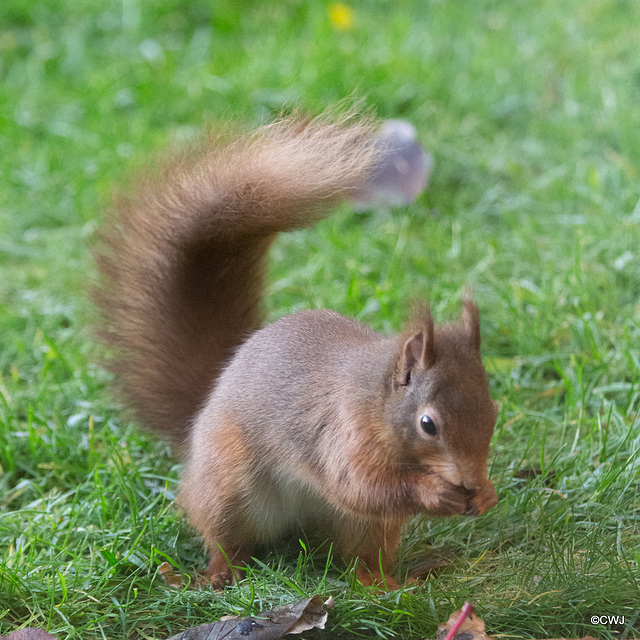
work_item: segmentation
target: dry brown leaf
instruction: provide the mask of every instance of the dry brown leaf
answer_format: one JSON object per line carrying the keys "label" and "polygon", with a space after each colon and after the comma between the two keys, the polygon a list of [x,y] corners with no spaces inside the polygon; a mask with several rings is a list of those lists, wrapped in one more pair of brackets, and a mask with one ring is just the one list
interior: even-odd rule
{"label": "dry brown leaf", "polygon": [[[486,634],[484,621],[471,612],[463,622],[453,640],[495,640]],[[444,640],[451,629],[457,621],[460,615],[462,610],[457,610],[452,613],[446,623],[439,626],[437,632],[437,640]]]}
{"label": "dry brown leaf", "polygon": [[41,629],[35,628],[24,628],[12,632],[7,635],[0,636],[0,640],[57,640],[55,636],[47,633]]}
{"label": "dry brown leaf", "polygon": [[158,572],[165,581],[169,586],[177,588],[181,588],[183,585],[182,575],[178,573],[174,572],[172,565],[168,562],[164,561],[158,568]]}
{"label": "dry brown leaf", "polygon": [[278,640],[288,634],[298,634],[314,628],[324,629],[328,614],[328,610],[334,605],[333,599],[316,595],[308,599],[269,611],[262,612],[255,616],[240,618],[230,618],[190,628],[170,638],[169,640]]}
{"label": "dry brown leaf", "polygon": [[[470,614],[460,627],[453,640],[495,640],[494,638],[486,634],[484,621],[474,614]],[[444,640],[451,629],[458,619],[461,610],[454,611],[445,624],[439,625],[437,633],[437,640]],[[581,639],[554,639],[557,640],[597,640],[589,635]]]}

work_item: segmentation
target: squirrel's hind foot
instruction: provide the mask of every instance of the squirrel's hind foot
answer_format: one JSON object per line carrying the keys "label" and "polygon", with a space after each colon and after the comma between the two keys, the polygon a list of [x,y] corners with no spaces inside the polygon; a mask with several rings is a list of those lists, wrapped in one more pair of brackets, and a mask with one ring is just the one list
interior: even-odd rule
{"label": "squirrel's hind foot", "polygon": [[384,592],[397,590],[400,586],[396,579],[388,575],[384,575],[380,572],[372,572],[365,566],[359,565],[356,570],[356,576],[359,582],[368,587],[374,587],[379,591]]}
{"label": "squirrel's hind foot", "polygon": [[206,571],[206,575],[211,586],[216,590],[221,590],[228,586],[236,586],[239,581],[243,579],[244,567],[250,559],[250,549],[242,547],[225,548],[219,545],[211,551],[209,564]]}

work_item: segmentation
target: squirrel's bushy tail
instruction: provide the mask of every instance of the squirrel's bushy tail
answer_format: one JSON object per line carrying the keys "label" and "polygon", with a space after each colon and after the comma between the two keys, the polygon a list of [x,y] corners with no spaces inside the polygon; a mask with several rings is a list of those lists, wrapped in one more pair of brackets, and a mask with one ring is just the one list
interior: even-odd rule
{"label": "squirrel's bushy tail", "polygon": [[102,315],[101,334],[114,353],[110,364],[121,394],[139,422],[170,437],[174,443],[181,444],[187,436],[190,422],[208,395],[219,372],[238,345],[260,324],[264,265],[269,246],[279,232],[306,226],[329,214],[329,208],[362,187],[376,161],[373,126],[367,121],[350,114],[336,118],[323,117],[309,121],[295,115],[236,138],[213,137],[202,147],[162,167],[157,176],[140,179],[132,195],[120,198],[104,225],[94,252],[101,275],[95,298]]}

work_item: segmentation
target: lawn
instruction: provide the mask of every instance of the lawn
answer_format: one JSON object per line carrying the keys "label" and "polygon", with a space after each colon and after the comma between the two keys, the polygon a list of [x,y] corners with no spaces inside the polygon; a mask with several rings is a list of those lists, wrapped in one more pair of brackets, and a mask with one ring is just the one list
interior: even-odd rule
{"label": "lawn", "polygon": [[[337,599],[327,630],[307,637],[435,637],[436,627],[467,599],[473,602],[491,633],[505,637],[633,637],[640,634],[640,86],[640,4],[632,0],[354,1],[341,23],[329,2],[232,2],[222,9],[201,0],[4,0],[0,5],[0,635],[22,626],[42,627],[60,638],[162,638],[223,615],[252,613],[322,592]],[[268,308],[271,319],[302,308],[330,307],[386,332],[400,328],[411,300],[427,295],[439,321],[457,317],[462,287],[472,287],[482,313],[484,357],[499,415],[490,458],[490,475],[499,491],[499,505],[478,519],[415,520],[407,529],[400,553],[403,568],[442,557],[447,561],[424,585],[382,595],[359,585],[340,562],[304,539],[263,552],[240,587],[221,593],[167,585],[157,570],[165,561],[187,577],[206,564],[205,551],[172,504],[181,468],[168,447],[139,431],[109,394],[109,377],[99,366],[101,350],[92,337],[93,312],[85,294],[96,274],[88,249],[103,212],[133,174],[163,150],[196,138],[214,124],[236,119],[251,128],[294,106],[315,113],[348,96],[358,97],[380,117],[410,119],[436,162],[430,189],[411,206],[356,214],[347,207],[315,228],[283,236],[272,251]],[[593,615],[624,615],[624,624],[592,625]]]}

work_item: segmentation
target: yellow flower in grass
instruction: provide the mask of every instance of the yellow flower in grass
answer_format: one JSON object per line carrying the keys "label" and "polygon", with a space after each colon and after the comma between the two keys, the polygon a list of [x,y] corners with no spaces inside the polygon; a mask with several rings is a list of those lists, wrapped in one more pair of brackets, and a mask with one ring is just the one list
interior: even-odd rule
{"label": "yellow flower in grass", "polygon": [[329,4],[329,15],[331,23],[334,28],[341,30],[347,30],[353,27],[354,21],[354,12],[348,5],[338,2]]}

